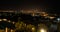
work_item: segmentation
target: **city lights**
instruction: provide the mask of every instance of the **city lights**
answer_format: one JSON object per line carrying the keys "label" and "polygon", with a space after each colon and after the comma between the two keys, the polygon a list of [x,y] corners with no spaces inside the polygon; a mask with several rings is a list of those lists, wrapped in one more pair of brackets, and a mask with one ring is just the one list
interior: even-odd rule
{"label": "city lights", "polygon": [[[60,6],[59,3],[60,1],[58,1],[58,2],[54,0],[55,1],[51,0],[44,0],[46,1],[42,0],[21,0],[17,1],[19,0],[16,0],[12,1],[14,0],[11,1],[7,0],[9,1],[4,0],[6,1],[1,0],[3,1],[0,1],[0,32],[56,32],[60,32],[60,9],[59,10]],[[58,28],[58,29],[57,30],[57,28]],[[59,31],[58,31],[58,30],[59,30]]]}
{"label": "city lights", "polygon": [[43,16],[48,16],[48,14],[44,14]]}
{"label": "city lights", "polygon": [[[5,18],[1,18],[0,21],[2,21],[0,22],[1,23],[0,25],[1,25],[2,28],[4,28],[5,27],[5,29],[3,29],[5,32],[15,32],[15,31],[19,31],[20,32],[20,31],[24,31],[24,32],[48,32],[48,31],[51,31],[49,29],[53,29],[51,28],[51,24],[53,24],[52,21],[56,21],[57,20],[57,21],[60,21],[60,18],[57,18],[56,20],[51,20],[52,19],[56,18],[55,17],[48,14],[47,12],[43,12],[42,10],[41,12],[36,12],[36,11],[27,11],[27,14],[24,14],[26,11],[20,14],[19,13],[14,14],[14,13],[10,13],[8,14],[8,13],[6,13],[6,16],[4,16]],[[55,28],[57,29],[58,28],[53,25],[55,31]],[[27,16],[27,17],[24,17],[24,16]],[[1,22],[3,22],[2,24]],[[50,20],[51,20],[51,23]],[[56,23],[56,22],[53,22]],[[3,14],[3,15],[5,15]],[[8,16],[6,17],[6,16]],[[43,21],[43,20],[45,20]],[[3,25],[3,24],[5,24]],[[30,14],[29,14],[30,13]],[[22,17],[23,16],[23,17]],[[48,21],[48,22],[47,21]],[[50,26],[50,27],[49,27]]]}

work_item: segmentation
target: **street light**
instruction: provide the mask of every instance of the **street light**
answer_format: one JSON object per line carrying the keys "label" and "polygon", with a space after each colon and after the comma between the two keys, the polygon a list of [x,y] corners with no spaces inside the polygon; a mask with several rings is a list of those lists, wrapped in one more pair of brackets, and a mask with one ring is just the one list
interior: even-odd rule
{"label": "street light", "polygon": [[57,18],[57,21],[60,22],[60,18]]}
{"label": "street light", "polygon": [[41,28],[39,32],[47,32],[47,30],[42,28]]}
{"label": "street light", "polygon": [[48,27],[44,24],[38,24],[38,27],[37,32],[48,32]]}

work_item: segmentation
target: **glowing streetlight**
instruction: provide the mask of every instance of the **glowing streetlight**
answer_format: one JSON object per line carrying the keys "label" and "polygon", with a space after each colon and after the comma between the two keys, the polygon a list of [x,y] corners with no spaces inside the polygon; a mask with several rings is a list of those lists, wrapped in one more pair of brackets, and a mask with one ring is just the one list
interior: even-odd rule
{"label": "glowing streetlight", "polygon": [[60,18],[57,18],[57,21],[60,22]]}
{"label": "glowing streetlight", "polygon": [[42,28],[42,30],[41,28],[39,32],[48,32],[46,30]]}
{"label": "glowing streetlight", "polygon": [[48,31],[48,27],[44,24],[38,24],[38,32],[47,32]]}

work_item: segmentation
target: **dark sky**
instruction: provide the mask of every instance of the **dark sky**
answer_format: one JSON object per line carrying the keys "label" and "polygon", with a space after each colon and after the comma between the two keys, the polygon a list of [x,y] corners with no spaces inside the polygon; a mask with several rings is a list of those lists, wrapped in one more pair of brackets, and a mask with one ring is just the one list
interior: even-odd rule
{"label": "dark sky", "polygon": [[[26,9],[30,8],[28,9],[35,8],[46,8],[48,10],[52,10],[47,12],[51,12],[53,9],[53,12],[57,11],[58,10],[59,10],[59,2],[54,0],[47,0],[49,1],[45,0],[46,1],[42,0],[23,0],[17,1],[19,0],[13,0],[15,1],[12,0],[8,1],[10,0],[7,1],[5,0],[3,1],[4,0],[0,1],[0,10],[7,10],[12,9],[13,10],[17,10],[21,8],[22,9]],[[59,12],[59,11],[58,11],[58,12]]]}

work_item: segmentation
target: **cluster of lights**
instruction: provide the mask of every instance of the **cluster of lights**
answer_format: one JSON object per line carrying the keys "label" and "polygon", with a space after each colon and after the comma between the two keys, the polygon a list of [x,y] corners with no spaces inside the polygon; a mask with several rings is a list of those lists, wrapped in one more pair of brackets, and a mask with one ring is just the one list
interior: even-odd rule
{"label": "cluster of lights", "polygon": [[[5,30],[5,32],[8,32],[9,28],[6,27]],[[10,32],[13,32],[15,30],[11,29],[10,28]]]}
{"label": "cluster of lights", "polygon": [[[39,32],[47,32],[48,28],[43,24],[38,24],[38,27],[41,27],[37,30],[39,30]],[[24,26],[28,28],[27,29],[29,28],[30,29],[33,31],[35,31],[35,29],[36,29],[34,25],[29,24],[29,25]],[[22,22],[23,23],[19,23],[19,21],[17,24],[20,28],[20,24],[26,24]],[[18,27],[17,26],[17,28],[18,28]]]}
{"label": "cluster of lights", "polygon": [[52,16],[47,16],[44,18],[48,18],[53,19],[56,17]]}
{"label": "cluster of lights", "polygon": [[[11,21],[6,19],[0,19],[0,21],[6,21],[10,23]],[[12,22],[14,24],[16,22]]]}
{"label": "cluster of lights", "polygon": [[44,16],[48,16],[49,15],[45,12],[41,12],[40,15],[46,17]]}
{"label": "cluster of lights", "polygon": [[0,21],[7,21],[7,19],[0,19]]}
{"label": "cluster of lights", "polygon": [[26,25],[25,23],[21,22],[20,23],[18,22],[15,24],[17,30],[18,29],[23,29],[25,26],[27,30],[30,29],[29,31],[32,30],[30,31],[35,32],[36,28],[35,30],[35,26],[30,24]]}
{"label": "cluster of lights", "polygon": [[[38,25],[39,28],[38,29],[37,32],[47,32],[47,27],[44,24],[40,24]],[[31,29],[32,30],[32,32],[35,32],[36,31],[36,27],[33,25],[30,24],[25,26],[27,29]],[[19,23],[17,23],[20,28],[20,24]],[[22,24],[22,23],[21,23]],[[23,23],[24,24],[24,23]],[[18,28],[18,27],[17,27]],[[22,27],[21,27],[22,28]]]}
{"label": "cluster of lights", "polygon": [[12,10],[7,11],[9,10],[5,11],[0,11],[1,12],[17,12]]}
{"label": "cluster of lights", "polygon": [[50,16],[46,13],[42,13],[42,16],[52,19],[56,18],[54,16]]}

